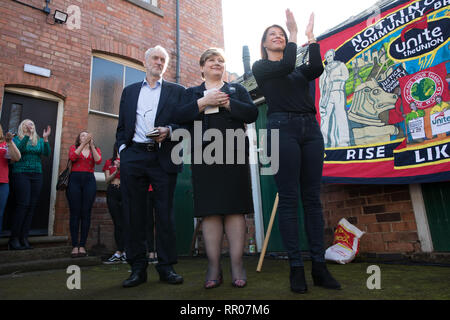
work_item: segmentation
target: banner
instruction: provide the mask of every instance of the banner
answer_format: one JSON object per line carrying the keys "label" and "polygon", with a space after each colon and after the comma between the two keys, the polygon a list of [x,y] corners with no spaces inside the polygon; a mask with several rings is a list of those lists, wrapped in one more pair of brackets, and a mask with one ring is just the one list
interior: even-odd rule
{"label": "banner", "polygon": [[367,17],[348,24],[330,34],[319,37],[325,70],[315,84],[315,98],[318,111],[317,115],[325,143],[325,155],[323,182],[328,183],[397,184],[421,183],[450,180],[450,96],[449,92],[450,72],[450,50],[449,46],[450,24],[450,0],[416,0],[412,1],[397,1]]}

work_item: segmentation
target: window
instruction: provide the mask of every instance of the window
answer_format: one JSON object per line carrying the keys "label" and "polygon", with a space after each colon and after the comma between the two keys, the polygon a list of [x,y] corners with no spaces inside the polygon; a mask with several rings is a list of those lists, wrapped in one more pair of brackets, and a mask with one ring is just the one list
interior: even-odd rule
{"label": "window", "polygon": [[156,14],[162,17],[164,16],[163,11],[159,8],[158,7],[158,0],[125,0],[139,7]]}
{"label": "window", "polygon": [[88,124],[88,131],[93,134],[95,144],[101,149],[102,155],[102,164],[96,166],[95,171],[100,172],[106,160],[112,157],[113,147],[115,140],[118,118],[121,94],[124,87],[136,82],[144,81],[145,75],[145,70],[142,66],[120,59],[99,54],[92,57],[92,67],[90,97]]}
{"label": "window", "polygon": [[158,1],[156,0],[140,0],[146,3],[150,4],[156,7],[158,6]]}

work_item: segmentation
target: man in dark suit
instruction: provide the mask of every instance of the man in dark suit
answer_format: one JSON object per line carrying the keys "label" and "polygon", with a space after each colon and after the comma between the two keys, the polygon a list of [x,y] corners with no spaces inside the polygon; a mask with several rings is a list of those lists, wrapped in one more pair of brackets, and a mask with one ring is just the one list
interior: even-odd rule
{"label": "man in dark suit", "polygon": [[132,272],[129,278],[123,282],[123,287],[133,287],[146,282],[148,261],[147,257],[146,238],[147,193],[150,183],[154,190],[156,230],[156,242],[158,261],[156,268],[160,276],[160,280],[173,284],[183,283],[183,278],[174,271],[173,265],[177,263],[175,223],[173,208],[173,199],[177,176],[182,169],[182,165],[175,165],[171,160],[171,151],[177,143],[170,141],[171,132],[179,127],[173,120],[175,110],[179,106],[185,90],[182,86],[162,79],[168,63],[169,57],[166,50],[160,46],[148,49],[145,56],[146,79],[142,82],[136,83],[126,87],[122,92],[116,137],[121,160],[121,187],[123,191],[127,233],[126,249],[127,261],[131,266]]}

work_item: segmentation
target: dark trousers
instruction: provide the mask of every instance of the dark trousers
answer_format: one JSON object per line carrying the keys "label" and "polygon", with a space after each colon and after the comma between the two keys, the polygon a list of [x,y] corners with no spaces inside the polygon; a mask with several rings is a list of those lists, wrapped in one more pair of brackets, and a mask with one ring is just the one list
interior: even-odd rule
{"label": "dark trousers", "polygon": [[324,262],[324,224],[320,193],[324,154],[324,140],[319,126],[314,114],[273,113],[268,116],[267,129],[279,129],[279,171],[274,175],[279,195],[278,216],[279,228],[284,246],[287,251],[291,266],[303,266],[299,242],[299,227],[297,214],[299,199],[299,187],[303,206],[305,227],[312,260],[316,262]]}
{"label": "dark trousers", "polygon": [[175,189],[177,174],[165,172],[160,166],[157,152],[150,152],[134,144],[121,151],[121,187],[124,198],[126,221],[126,249],[127,259],[131,266],[133,271],[145,270],[148,266],[147,253],[147,200],[149,184],[152,184],[154,196],[156,235],[156,250],[158,257],[157,271],[170,270],[172,265],[177,262],[175,223],[173,208],[173,197]]}
{"label": "dark trousers", "polygon": [[14,191],[16,199],[16,208],[12,223],[11,238],[17,238],[22,239],[28,237],[31,226],[33,216],[37,207],[43,182],[43,178],[41,173],[13,173],[14,185]]}
{"label": "dark trousers", "polygon": [[70,213],[70,228],[72,243],[72,247],[85,247],[90,227],[91,219],[91,211],[96,195],[96,183],[94,174],[89,172],[71,172],[69,179],[68,187],[66,191],[66,195],[69,203]]}
{"label": "dark trousers", "polygon": [[0,183],[0,236],[2,232],[2,227],[4,212],[7,202],[9,194],[9,184],[7,183]]}
{"label": "dark trousers", "polygon": [[107,202],[108,208],[112,218],[114,226],[114,235],[116,246],[116,250],[122,252],[125,250],[124,243],[124,218],[123,213],[122,194],[119,186],[114,185],[110,184],[107,189]]}
{"label": "dark trousers", "polygon": [[153,191],[149,191],[147,197],[147,214],[148,212],[147,219],[147,247],[148,252],[155,252],[155,234],[154,230],[155,224],[154,218],[155,220],[154,213],[154,204]]}

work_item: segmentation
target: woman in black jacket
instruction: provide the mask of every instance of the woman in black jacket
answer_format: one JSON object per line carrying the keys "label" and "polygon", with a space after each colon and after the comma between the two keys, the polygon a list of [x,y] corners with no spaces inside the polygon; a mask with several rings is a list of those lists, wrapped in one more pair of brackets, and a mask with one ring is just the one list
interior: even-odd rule
{"label": "woman in black jacket", "polygon": [[[238,84],[230,84],[222,81],[225,70],[225,59],[221,50],[212,48],[205,51],[200,58],[200,64],[202,76],[205,81],[199,86],[186,89],[185,104],[179,111],[177,122],[187,124],[191,127],[192,150],[192,175],[194,195],[194,205],[195,217],[202,217],[202,231],[209,263],[205,284],[206,289],[214,288],[222,284],[222,275],[220,263],[221,249],[224,230],[227,236],[230,254],[233,286],[240,288],[246,286],[246,276],[242,258],[244,251],[246,225],[244,214],[253,212],[249,166],[248,161],[248,142],[245,136],[245,123],[252,123],[257,119],[258,111],[245,88]],[[214,138],[203,141],[203,136],[214,136]],[[236,134],[238,138],[230,135],[230,133]],[[198,144],[199,138],[202,142]]]}
{"label": "woman in black jacket", "polygon": [[298,220],[297,214],[299,195],[299,187],[303,204],[305,225],[312,261],[312,275],[314,284],[328,288],[340,289],[340,284],[331,276],[326,267],[324,256],[324,243],[323,239],[324,223],[320,195],[320,191],[324,154],[324,142],[319,125],[316,119],[316,109],[312,98],[309,93],[309,82],[321,76],[323,69],[319,45],[315,40],[313,32],[314,18],[313,13],[306,29],[309,46],[309,62],[296,68],[297,46],[297,26],[292,12],[288,9],[286,14],[289,37],[282,27],[274,25],[265,30],[261,43],[262,59],[254,63],[252,70],[259,88],[265,97],[268,107],[267,116],[268,120],[269,140],[271,130],[279,130],[279,171],[274,173],[279,195],[278,218],[280,231],[284,246],[287,250],[290,264],[290,283],[292,292],[305,293],[307,289],[304,272],[304,266],[299,245]]}

